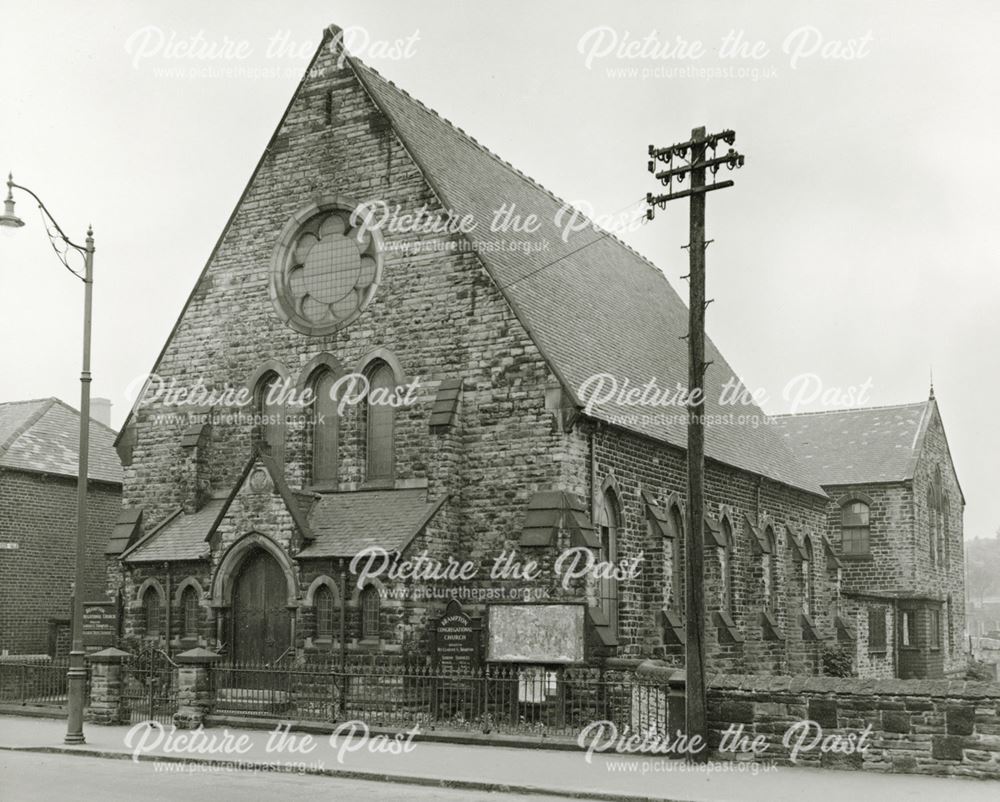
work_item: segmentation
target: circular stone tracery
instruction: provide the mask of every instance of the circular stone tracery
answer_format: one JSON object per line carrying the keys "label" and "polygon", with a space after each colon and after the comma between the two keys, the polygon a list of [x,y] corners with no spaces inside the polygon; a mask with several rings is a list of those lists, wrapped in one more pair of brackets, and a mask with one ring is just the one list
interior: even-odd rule
{"label": "circular stone tracery", "polygon": [[[306,214],[305,222],[287,226],[279,243],[272,269],[271,294],[277,311],[291,327],[305,334],[320,335],[329,333],[353,321],[371,301],[381,275],[382,261],[381,242],[369,232],[351,225],[351,213],[341,208],[313,208],[314,214]],[[297,215],[295,221],[301,221],[304,215]]]}

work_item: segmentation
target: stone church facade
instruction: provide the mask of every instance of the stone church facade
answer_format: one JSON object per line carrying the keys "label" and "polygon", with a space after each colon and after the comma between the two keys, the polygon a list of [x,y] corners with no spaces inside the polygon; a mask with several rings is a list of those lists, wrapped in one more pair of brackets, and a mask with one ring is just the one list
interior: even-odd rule
{"label": "stone church facade", "polygon": [[[119,435],[126,511],[108,546],[109,591],[124,600],[126,637],[177,651],[200,645],[248,662],[328,654],[430,655],[433,623],[451,597],[485,624],[483,660],[504,652],[498,633],[512,630],[519,661],[546,665],[609,658],[654,658],[683,663],[684,409],[665,406],[637,408],[616,392],[594,396],[591,377],[605,375],[619,387],[684,385],[686,309],[661,272],[618,240],[590,226],[569,231],[564,203],[365,65],[339,51],[328,31],[155,364],[150,382]],[[853,647],[858,636],[841,590],[846,570],[831,526],[830,495],[754,406],[731,419],[708,393],[706,581],[708,653],[713,670],[782,674],[823,672],[825,651]],[[563,581],[559,558],[570,550],[622,569],[617,576],[576,576]],[[359,577],[356,557],[374,547],[391,556],[393,569]],[[710,343],[708,385],[716,391],[736,375]],[[534,230],[495,230],[499,209],[537,217]],[[475,569],[459,578],[445,567],[467,563]],[[446,576],[420,575],[419,565],[432,563]],[[497,563],[534,571],[491,574]],[[563,646],[567,630],[578,643],[567,653]]]}
{"label": "stone church facade", "polygon": [[938,405],[932,390],[928,401],[895,406],[782,416],[774,420],[792,451],[811,468],[829,495],[827,532],[842,563],[842,609],[858,633],[856,664],[863,675],[902,678],[938,677],[965,669],[965,574],[963,512],[965,502],[950,451]]}

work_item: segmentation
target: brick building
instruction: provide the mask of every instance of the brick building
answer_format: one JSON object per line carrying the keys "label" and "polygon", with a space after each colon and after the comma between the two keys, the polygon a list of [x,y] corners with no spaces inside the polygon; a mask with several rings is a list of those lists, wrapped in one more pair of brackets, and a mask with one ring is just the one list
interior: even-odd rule
{"label": "brick building", "polygon": [[[638,408],[619,396],[596,399],[586,392],[594,375],[612,375],[621,387],[686,385],[686,308],[660,271],[618,240],[590,226],[573,228],[570,207],[365,65],[340,53],[328,30],[156,362],[147,392],[119,433],[127,516],[108,544],[109,589],[126,599],[126,633],[176,649],[201,644],[245,660],[328,652],[428,653],[434,646],[429,632],[451,596],[485,624],[485,659],[507,658],[540,666],[605,656],[683,659],[684,408],[657,401]],[[718,393],[736,374],[709,342],[706,564],[709,655],[716,668],[777,674],[820,672],[823,651],[838,638],[839,561],[828,537],[829,496],[753,405],[728,418]],[[474,563],[472,574],[444,579],[383,574],[360,581],[351,559],[371,545],[393,554],[397,568],[426,559]],[[587,575],[562,582],[556,558],[572,547],[631,570],[614,577]],[[509,557],[538,563],[538,575],[490,575],[495,562]],[[405,217],[365,222],[358,208],[398,210]],[[310,404],[298,405],[274,388],[316,391]],[[497,231],[500,210],[535,224]],[[185,405],[162,389],[204,387]]]}
{"label": "brick building", "polygon": [[[68,650],[71,587],[75,573],[79,412],[54,398],[0,404],[0,601],[0,651],[12,654],[53,654]],[[105,597],[105,563],[103,554],[108,533],[117,520],[121,503],[122,470],[113,445],[115,434],[104,421],[92,420],[90,431],[88,502],[88,569],[87,600]],[[95,413],[106,415],[111,405],[94,398]]]}
{"label": "brick building", "polygon": [[946,671],[965,669],[965,592],[963,516],[964,501],[933,390],[928,401],[906,405],[781,416],[774,419],[793,452],[808,466],[829,495],[827,533],[843,566],[842,589],[844,615],[854,621],[857,634],[857,664],[866,676],[939,677]]}

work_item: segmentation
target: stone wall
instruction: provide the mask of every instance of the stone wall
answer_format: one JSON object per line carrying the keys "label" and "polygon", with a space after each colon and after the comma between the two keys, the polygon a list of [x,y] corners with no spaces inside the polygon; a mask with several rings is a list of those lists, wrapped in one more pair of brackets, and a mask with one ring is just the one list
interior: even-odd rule
{"label": "stone wall", "polygon": [[[812,583],[811,617],[821,637],[834,636],[833,609],[838,596],[837,572],[829,570],[820,536],[826,527],[826,500],[709,460],[706,466],[707,513],[717,521],[728,520],[733,535],[732,576],[733,599],[729,611],[743,642],[734,642],[712,622],[714,613],[723,612],[721,548],[705,545],[705,596],[710,625],[706,627],[707,656],[712,669],[766,673],[817,673],[820,669],[821,642],[804,640],[800,617],[805,608],[803,563],[789,542],[787,527],[812,541],[813,559],[809,567]],[[643,492],[652,496],[665,507],[686,497],[686,458],[682,450],[606,426],[593,432],[593,466],[576,461],[580,482],[598,504],[604,487],[612,488],[621,510],[619,557],[644,556],[640,578],[622,583],[619,591],[621,627],[624,645],[619,656],[681,658],[682,650],[668,646],[655,623],[661,610],[672,608],[673,546],[649,528]],[[776,591],[775,614],[782,636],[776,641],[765,640],[760,618],[765,606],[762,591],[765,556],[757,548],[745,518],[774,529],[778,553],[765,559],[776,559]]]}
{"label": "stone wall", "polygon": [[[804,734],[803,746],[811,743],[820,731],[813,725],[807,733],[794,729],[787,747],[783,742],[786,732],[800,721],[809,720],[822,727],[822,736],[813,749],[797,753],[795,765],[1000,779],[1000,684],[942,680],[865,680],[812,677],[771,677],[724,675],[711,679],[708,690],[710,741],[714,749],[730,725],[743,725],[743,733],[751,737],[760,735],[767,746],[761,757],[788,764],[799,736]],[[867,750],[849,753],[820,750],[823,739],[832,735],[847,736],[860,734],[870,725],[871,731],[861,743],[868,743]],[[720,756],[734,758],[732,750]]]}

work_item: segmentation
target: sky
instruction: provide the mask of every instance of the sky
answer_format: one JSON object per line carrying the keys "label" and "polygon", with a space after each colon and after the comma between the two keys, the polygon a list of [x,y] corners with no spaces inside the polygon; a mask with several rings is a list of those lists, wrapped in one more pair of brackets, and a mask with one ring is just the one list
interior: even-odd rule
{"label": "sky", "polygon": [[[860,391],[865,405],[890,405],[926,399],[931,375],[966,501],[965,537],[990,536],[1000,527],[1000,427],[997,423],[1000,266],[990,232],[997,221],[1000,160],[987,155],[1000,118],[995,96],[1000,8],[987,2],[663,2],[340,2],[0,2],[0,168],[39,194],[70,238],[81,241],[90,222],[96,234],[92,394],[113,400],[112,424],[122,423],[136,385],[149,371],[328,23],[342,27],[352,52],[561,197],[591,212],[658,265],[685,297],[687,208],[674,203],[647,225],[617,227],[620,213],[659,187],[646,172],[647,146],[684,141],[695,126],[737,131],[736,148],[747,157],[734,188],[708,195],[708,332],[749,387],[765,391],[768,414],[849,406]],[[28,225],[0,241],[0,399],[57,396],[78,407],[83,287],[53,255],[35,205],[21,194],[17,209]]]}

